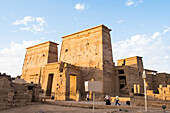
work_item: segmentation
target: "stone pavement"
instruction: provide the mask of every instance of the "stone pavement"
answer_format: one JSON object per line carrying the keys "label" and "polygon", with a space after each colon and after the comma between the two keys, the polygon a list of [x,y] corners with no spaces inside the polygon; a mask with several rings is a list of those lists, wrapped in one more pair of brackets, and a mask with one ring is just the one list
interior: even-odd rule
{"label": "stone pavement", "polygon": [[[29,105],[21,107],[17,107],[4,110],[0,111],[0,113],[92,113],[92,109],[90,108],[84,108],[72,107],[60,106],[45,104],[38,104],[34,105]],[[126,113],[124,112],[133,113],[146,113],[142,110],[144,109],[131,109],[124,111],[126,110],[122,111],[119,111],[119,109],[95,109],[95,113]],[[148,113],[163,113],[163,111],[161,110],[149,110]],[[170,113],[168,110],[166,113]]]}
{"label": "stone pavement", "polygon": [[[45,102],[44,103],[53,105],[62,106],[72,107],[87,108],[93,108],[93,101],[77,101],[79,102],[75,101],[56,101],[49,99]],[[103,101],[96,101],[95,104],[95,109],[135,109],[144,110],[144,107],[140,106],[131,106],[125,104],[127,103],[123,102],[120,102],[121,106],[117,106],[113,105],[116,104],[112,102],[111,105],[105,105],[105,102]],[[148,107],[149,110],[162,110],[162,107]],[[170,112],[170,109],[168,109],[169,110]]]}
{"label": "stone pavement", "polygon": [[[0,111],[0,113],[92,113],[92,109],[88,108],[82,108],[72,107],[60,106],[45,104],[38,104],[34,105],[29,105],[21,107],[17,107],[4,110]],[[126,113],[124,112],[133,113],[146,113],[142,110],[144,109],[130,109],[125,111],[125,109],[122,110],[124,111],[119,111],[119,109],[95,109],[95,113]],[[163,113],[163,111],[161,110],[149,110],[148,113]],[[170,113],[168,110],[166,113]]]}
{"label": "stone pavement", "polygon": [[[45,102],[41,103],[33,103],[30,105],[25,106],[21,107],[18,107],[7,109],[0,111],[0,113],[92,113],[92,109],[93,103],[92,101],[78,101],[80,102],[72,101],[54,101],[49,99]],[[127,112],[132,113],[145,113],[144,111],[144,107],[132,106],[125,105],[125,102],[121,102],[121,106],[115,106],[113,102],[112,105],[105,105],[105,102],[101,101],[97,101],[96,103],[95,101],[95,113],[123,113]],[[163,110],[160,108],[154,108],[148,107],[148,113],[163,113]],[[170,109],[165,111],[167,112],[165,113],[170,113]],[[121,109],[123,111],[118,111]]]}

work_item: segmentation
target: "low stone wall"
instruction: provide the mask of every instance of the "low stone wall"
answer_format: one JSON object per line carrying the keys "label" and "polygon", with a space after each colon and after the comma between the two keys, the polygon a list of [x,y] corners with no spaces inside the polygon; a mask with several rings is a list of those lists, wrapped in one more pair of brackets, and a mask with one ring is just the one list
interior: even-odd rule
{"label": "low stone wall", "polygon": [[[130,101],[130,97],[119,97],[119,101],[122,102]],[[115,102],[115,98],[117,97],[110,97],[111,101],[111,102]]]}
{"label": "low stone wall", "polygon": [[13,107],[19,106],[23,106],[27,104],[28,103],[35,101],[39,101],[39,92],[40,88],[37,86],[33,84],[25,84],[27,83],[22,84],[12,83],[11,77],[10,76],[0,75],[0,110]]}
{"label": "low stone wall", "polygon": [[[150,107],[157,107],[162,108],[162,105],[166,105],[166,106],[169,110],[170,106],[170,102],[168,101],[163,100],[155,98],[148,96],[147,97],[147,106]],[[135,97],[131,97],[130,100],[130,104],[133,106],[144,106],[145,104],[145,100],[144,96],[133,96]]]}
{"label": "low stone wall", "polygon": [[[170,109],[170,85],[167,85],[167,87],[162,87],[162,85],[159,85],[158,91],[160,92],[158,94],[154,94],[153,91],[154,90],[147,90],[147,106],[154,107],[162,107],[162,105],[166,105],[168,109],[169,107]],[[142,106],[146,105],[145,104],[145,101],[144,94],[138,93],[134,93],[136,94],[131,94],[131,98],[130,99],[131,105]]]}

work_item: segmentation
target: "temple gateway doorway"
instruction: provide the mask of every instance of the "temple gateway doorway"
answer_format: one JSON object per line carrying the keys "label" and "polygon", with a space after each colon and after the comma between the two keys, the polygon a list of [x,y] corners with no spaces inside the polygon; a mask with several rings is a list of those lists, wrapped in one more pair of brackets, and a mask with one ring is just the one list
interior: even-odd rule
{"label": "temple gateway doorway", "polygon": [[51,96],[51,92],[52,88],[53,78],[54,74],[49,74],[48,79],[47,87],[46,96]]}
{"label": "temple gateway doorway", "polygon": [[72,100],[76,100],[76,96],[77,84],[77,76],[75,75],[70,75],[70,95],[69,99]]}

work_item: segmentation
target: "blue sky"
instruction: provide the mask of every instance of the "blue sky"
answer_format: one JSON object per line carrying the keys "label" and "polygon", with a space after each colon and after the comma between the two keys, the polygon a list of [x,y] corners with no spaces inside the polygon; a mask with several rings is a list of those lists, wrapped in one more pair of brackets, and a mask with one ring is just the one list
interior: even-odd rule
{"label": "blue sky", "polygon": [[118,59],[130,57],[138,55],[143,57],[144,67],[147,68],[157,70],[160,72],[166,72],[170,73],[170,12],[170,1],[168,0],[10,0],[0,0],[0,68],[0,72],[5,72],[14,76],[21,74],[25,53],[25,48],[30,46],[36,44],[50,40],[57,42],[61,44],[61,37],[65,35],[89,28],[98,25],[103,24],[107,26],[112,29],[111,33],[113,53],[115,63]]}

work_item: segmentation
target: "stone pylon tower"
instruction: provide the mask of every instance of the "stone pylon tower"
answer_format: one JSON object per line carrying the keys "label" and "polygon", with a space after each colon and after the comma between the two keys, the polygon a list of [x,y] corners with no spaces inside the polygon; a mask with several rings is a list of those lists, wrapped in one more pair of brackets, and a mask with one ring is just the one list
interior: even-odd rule
{"label": "stone pylon tower", "polygon": [[27,81],[27,83],[31,83],[40,84],[42,82],[43,72],[44,72],[43,70],[46,64],[56,62],[58,61],[58,44],[50,41],[46,42],[27,48],[27,49],[26,53],[22,70],[22,73],[21,78]]}
{"label": "stone pylon tower", "polygon": [[[111,40],[110,33],[111,29],[109,29],[105,26],[104,25],[101,25],[94,27],[81,31],[62,37],[63,39],[60,56],[60,61],[66,62],[76,66],[80,66],[81,68],[81,75],[78,75],[82,77],[83,81],[87,81],[93,79],[96,81],[102,81],[102,84],[103,90],[102,94],[108,94],[112,96],[114,95],[114,90],[115,85],[114,78],[114,66],[112,52]],[[84,83],[82,83],[82,88],[84,88]]]}

